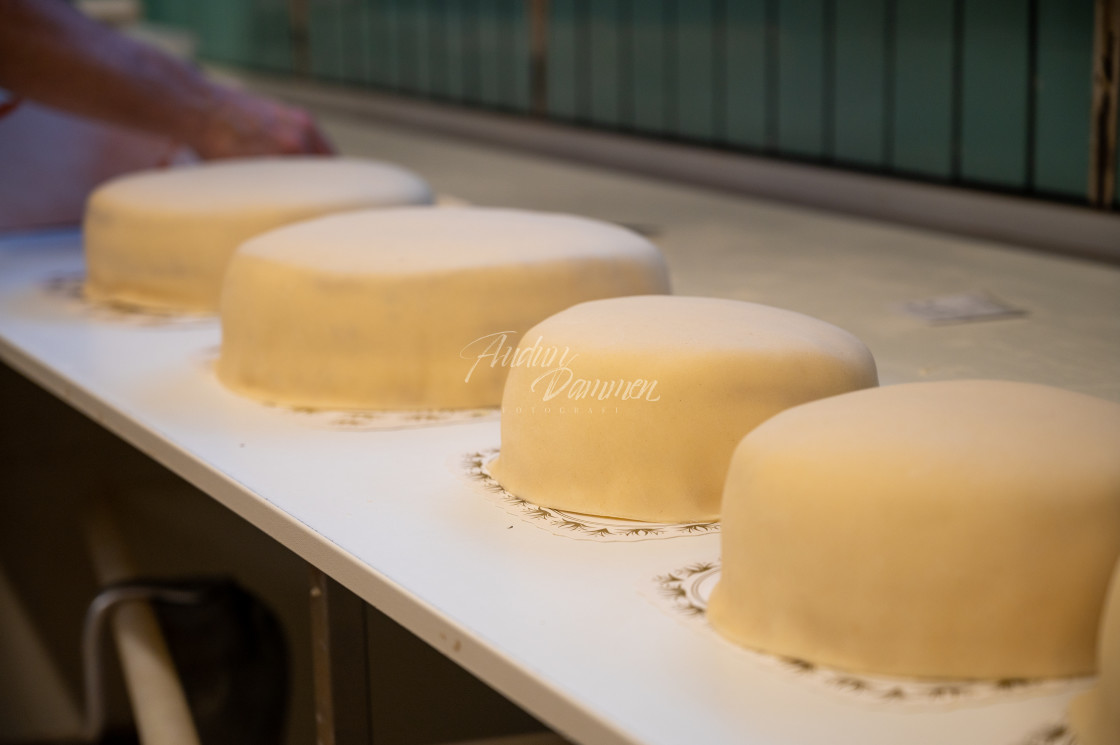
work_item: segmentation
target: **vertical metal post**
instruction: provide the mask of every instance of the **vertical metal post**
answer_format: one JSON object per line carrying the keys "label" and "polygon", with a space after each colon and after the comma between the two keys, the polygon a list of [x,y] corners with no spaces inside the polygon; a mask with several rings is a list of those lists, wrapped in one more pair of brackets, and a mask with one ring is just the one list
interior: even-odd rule
{"label": "vertical metal post", "polygon": [[1118,110],[1120,106],[1120,0],[1096,0],[1093,63],[1093,92],[1091,128],[1089,200],[1092,205],[1107,209],[1114,199],[1116,179]]}
{"label": "vertical metal post", "polygon": [[549,0],[527,0],[529,7],[530,37],[530,89],[532,113],[539,116],[546,116],[548,112],[547,65]]}
{"label": "vertical metal post", "polygon": [[292,53],[293,70],[298,76],[309,76],[311,72],[310,37],[310,0],[288,0],[289,22],[289,37]]}
{"label": "vertical metal post", "polygon": [[370,745],[372,741],[367,643],[365,624],[365,602],[314,567],[310,567],[310,597],[313,687],[314,691],[317,741],[318,745]]}

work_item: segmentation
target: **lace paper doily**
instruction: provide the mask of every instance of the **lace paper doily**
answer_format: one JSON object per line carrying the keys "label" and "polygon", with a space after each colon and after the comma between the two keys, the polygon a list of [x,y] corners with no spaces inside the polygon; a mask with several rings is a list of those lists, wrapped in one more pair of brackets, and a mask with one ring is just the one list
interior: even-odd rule
{"label": "lace paper doily", "polygon": [[323,410],[300,407],[290,407],[274,404],[263,404],[292,415],[303,426],[340,431],[371,431],[404,429],[438,425],[497,420],[501,410],[497,407],[470,409],[387,410]]}
{"label": "lace paper doily", "polygon": [[506,491],[489,473],[488,464],[498,453],[498,449],[489,449],[469,453],[463,460],[467,477],[489,495],[508,513],[531,523],[556,535],[571,538],[616,542],[648,540],[711,534],[719,531],[719,522],[679,523],[654,523],[589,515],[536,505]]}
{"label": "lace paper doily", "polygon": [[41,285],[42,291],[48,296],[62,300],[78,313],[93,320],[99,320],[146,327],[171,326],[193,326],[218,324],[218,317],[214,314],[194,314],[152,309],[122,302],[94,301],[87,298],[84,292],[85,276],[80,274],[63,274],[46,279]]}
{"label": "lace paper doily", "polygon": [[[1068,692],[1087,687],[1092,678],[973,680],[920,680],[848,673],[794,658],[782,657],[741,648],[735,645],[741,652],[770,667],[831,692],[866,703],[927,705],[953,703],[974,704],[1027,695],[1041,695]],[[711,592],[720,577],[720,562],[714,560],[696,562],[667,573],[656,576],[653,580],[655,602],[664,609],[695,624],[709,633],[716,633],[707,622],[706,613]],[[1065,745],[1064,741],[1054,740],[1052,745]],[[1035,739],[1022,745],[1036,745]],[[1057,731],[1057,727],[1046,731],[1052,734]],[[1037,740],[1048,745],[1051,741]]]}

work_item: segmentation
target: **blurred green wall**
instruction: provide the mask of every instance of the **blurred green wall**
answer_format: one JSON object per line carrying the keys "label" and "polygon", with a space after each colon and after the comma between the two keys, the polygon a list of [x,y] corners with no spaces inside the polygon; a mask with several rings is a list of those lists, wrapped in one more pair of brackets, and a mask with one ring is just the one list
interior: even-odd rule
{"label": "blurred green wall", "polygon": [[[145,0],[148,21],[193,30],[203,59],[272,72],[309,74],[316,79],[513,112],[536,113],[567,122],[819,164],[1082,203],[1087,199],[1089,172],[1093,0],[960,0],[938,3],[915,0],[550,0],[545,4],[547,40],[539,91],[533,91],[529,0]],[[307,9],[293,21],[291,7]]]}

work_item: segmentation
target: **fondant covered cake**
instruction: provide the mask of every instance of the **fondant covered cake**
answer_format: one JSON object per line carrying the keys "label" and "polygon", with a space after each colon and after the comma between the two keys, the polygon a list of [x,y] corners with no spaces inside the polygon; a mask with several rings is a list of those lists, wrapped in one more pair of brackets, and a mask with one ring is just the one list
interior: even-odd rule
{"label": "fondant covered cake", "polygon": [[222,299],[221,316],[223,337],[217,375],[231,389],[261,400],[305,407],[382,409],[463,408],[498,405],[513,350],[521,333],[551,314],[585,300],[620,295],[669,291],[667,269],[658,248],[640,236],[616,225],[573,216],[502,209],[421,207],[366,211],[326,217],[273,231],[243,244],[231,261]]}
{"label": "fondant covered cake", "polygon": [[84,238],[88,277],[85,289],[88,298],[154,309],[193,312],[216,312],[223,274],[231,254],[244,240],[282,225],[334,212],[380,206],[430,203],[433,197],[425,182],[412,173],[392,165],[357,159],[308,157],[216,161],[199,165],[127,175],[113,180],[96,189],[89,199],[84,222]]}
{"label": "fondant covered cake", "polygon": [[998,381],[958,381],[903,384],[856,392],[800,406],[777,415],[745,437],[733,456],[723,500],[722,571],[707,613],[716,630],[744,646],[853,671],[919,677],[992,678],[1067,676],[1092,672],[1100,610],[1120,545],[1120,405],[1081,394],[1035,384]]}
{"label": "fondant covered cake", "polygon": [[577,512],[657,522],[709,521],[718,517],[720,497],[732,451],[743,435],[777,412],[806,401],[876,385],[876,368],[867,347],[850,333],[822,321],[790,311],[746,302],[710,298],[649,296],[587,302],[552,316],[523,335],[502,400],[501,451],[490,471],[506,490],[532,503]]}
{"label": "fondant covered cake", "polygon": [[1115,745],[1120,742],[1120,564],[1117,565],[1108,594],[1098,636],[1097,656],[1098,664],[1098,679],[1094,689],[1074,700],[1070,709],[1070,721],[1079,745]]}

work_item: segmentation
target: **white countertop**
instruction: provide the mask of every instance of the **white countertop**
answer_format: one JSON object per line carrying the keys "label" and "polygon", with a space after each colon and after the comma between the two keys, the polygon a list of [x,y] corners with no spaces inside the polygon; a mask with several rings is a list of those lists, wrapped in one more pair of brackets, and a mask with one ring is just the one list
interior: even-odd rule
{"label": "white countertop", "polygon": [[[756,743],[760,745],[1019,744],[1040,728],[1060,721],[1067,701],[1085,682],[1000,694],[974,701],[883,704],[819,684],[727,643],[702,623],[674,611],[658,600],[655,576],[718,557],[718,534],[631,542],[599,542],[555,534],[506,510],[465,474],[464,456],[499,444],[497,421],[446,423],[391,430],[339,428],[310,415],[258,405],[222,389],[208,368],[220,336],[216,320],[146,324],[127,316],[97,311],[50,284],[50,279],[81,274],[80,238],[75,231],[0,239],[0,358],[160,462],[331,576],[561,733],[580,743]],[[499,203],[503,178],[533,180],[533,170],[551,172],[550,187],[522,199],[521,205],[572,211],[658,228],[654,238],[665,249],[681,294],[710,294],[778,304],[833,321],[863,337],[877,357],[884,383],[963,377],[1004,377],[1048,383],[1120,400],[1120,270],[574,168],[421,138],[375,130],[368,150],[391,149],[442,187],[477,202]],[[1029,313],[1023,318],[934,327],[893,309],[899,302],[983,290]],[[488,160],[493,183],[472,193],[461,171],[475,157]],[[349,151],[362,151],[357,130],[335,121],[332,134]]]}

